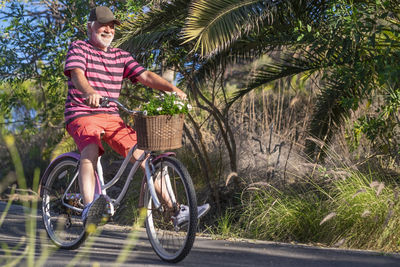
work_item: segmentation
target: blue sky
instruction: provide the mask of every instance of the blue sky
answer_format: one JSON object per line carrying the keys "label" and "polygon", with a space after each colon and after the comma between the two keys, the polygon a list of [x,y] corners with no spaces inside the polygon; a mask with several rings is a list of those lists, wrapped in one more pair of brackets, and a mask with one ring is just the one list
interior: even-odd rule
{"label": "blue sky", "polygon": [[[2,18],[0,21],[0,28],[3,28],[7,26],[8,24],[9,19]],[[7,11],[7,8],[6,7],[2,7],[1,6],[0,11]]]}
{"label": "blue sky", "polygon": [[[2,2],[2,0],[0,0],[0,7],[1,5],[0,11],[4,11],[7,12],[10,10],[9,8],[11,4],[18,4],[15,2],[19,2],[17,3],[24,5],[25,8],[31,11],[39,11],[43,5],[36,1],[30,1],[30,3],[28,3],[24,1],[13,1],[11,0],[4,5],[6,6],[1,6]],[[12,18],[5,18],[4,15],[0,14],[0,28],[2,28],[7,27],[8,23],[11,19]]]}

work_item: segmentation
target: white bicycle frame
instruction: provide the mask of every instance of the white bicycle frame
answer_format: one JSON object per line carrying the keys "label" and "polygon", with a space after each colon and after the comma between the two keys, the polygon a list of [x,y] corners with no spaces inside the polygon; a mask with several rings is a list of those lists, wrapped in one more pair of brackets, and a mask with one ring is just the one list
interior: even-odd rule
{"label": "white bicycle frame", "polygon": [[[152,160],[150,151],[145,151],[135,162],[130,171],[124,185],[116,200],[109,199],[110,207],[110,215],[114,215],[115,207],[119,206],[129,187],[134,175],[142,162],[150,155],[149,159],[145,163],[145,173],[147,186],[152,198],[155,208],[161,211],[163,208],[158,198],[153,181],[154,170],[154,166],[150,164]],[[101,163],[100,156],[97,163],[97,168],[98,184],[96,181],[96,188],[95,193],[107,196],[106,190],[113,186],[118,181],[125,170],[136,148],[136,144],[133,148],[131,148],[115,176],[106,185],[104,181],[103,170]],[[162,170],[163,173],[161,174],[165,181],[168,193],[174,206],[177,204],[173,191],[169,175],[165,170]],[[64,193],[62,200],[63,205],[75,211],[82,212],[82,209],[70,205],[64,201],[69,193],[70,188],[76,179],[78,179],[78,173],[77,171],[68,187]]]}

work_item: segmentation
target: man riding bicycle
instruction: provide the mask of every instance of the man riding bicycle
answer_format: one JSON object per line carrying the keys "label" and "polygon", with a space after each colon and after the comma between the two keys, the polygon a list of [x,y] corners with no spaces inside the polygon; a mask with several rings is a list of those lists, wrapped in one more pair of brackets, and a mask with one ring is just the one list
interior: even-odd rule
{"label": "man riding bicycle", "polygon": [[[91,223],[97,225],[105,212],[107,201],[103,195],[95,195],[95,168],[99,156],[105,152],[101,142],[102,139],[115,151],[126,158],[129,151],[136,143],[136,134],[134,130],[125,124],[118,114],[117,106],[111,103],[109,107],[99,107],[102,97],[117,98],[119,97],[123,79],[130,79],[132,83],[140,82],[144,85],[161,91],[174,92],[182,99],[186,99],[186,94],[181,90],[156,74],[143,68],[128,52],[121,49],[109,47],[115,35],[114,25],[121,25],[108,7],[100,6],[91,10],[87,27],[88,40],[84,41],[79,40],[71,43],[66,58],[64,73],[68,78],[68,93],[65,108],[66,129],[73,138],[81,154],[79,169],[79,184],[85,207],[82,213],[82,219],[87,225]],[[180,224],[188,220],[188,209],[183,207],[175,216]],[[210,207],[208,203],[198,207],[198,214],[199,218],[206,214]],[[144,151],[136,149],[133,156],[136,161]],[[166,203],[170,202],[167,195],[161,194],[162,198]],[[161,188],[156,185],[156,190],[161,192]],[[141,165],[143,169],[145,165],[143,161]]]}

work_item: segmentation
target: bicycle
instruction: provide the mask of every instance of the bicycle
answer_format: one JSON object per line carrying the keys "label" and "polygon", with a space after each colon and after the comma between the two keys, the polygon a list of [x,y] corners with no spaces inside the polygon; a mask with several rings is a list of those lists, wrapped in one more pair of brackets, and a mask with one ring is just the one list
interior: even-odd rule
{"label": "bicycle", "polygon": [[[197,201],[193,184],[190,176],[184,165],[175,157],[175,153],[169,152],[158,154],[153,151],[146,151],[132,166],[122,189],[115,200],[107,196],[107,189],[111,188],[122,176],[137,146],[136,144],[129,152],[115,175],[109,182],[105,184],[101,162],[99,157],[96,169],[96,193],[104,195],[108,201],[107,208],[109,217],[113,215],[126,194],[134,175],[139,168],[140,163],[147,158],[145,165],[145,174],[143,178],[139,202],[143,201],[146,212],[145,224],[146,232],[153,249],[162,260],[174,263],[179,262],[187,256],[193,245],[198,222],[197,215]],[[89,237],[81,218],[83,204],[80,193],[78,181],[79,162],[80,154],[71,152],[60,155],[50,163],[41,180],[40,194],[42,198],[42,219],[47,233],[52,242],[57,246],[64,249],[76,249]],[[189,207],[189,221],[180,227],[171,219],[182,204]],[[157,181],[159,183],[165,182],[165,187],[172,203],[172,208],[161,202],[153,184]],[[140,111],[130,110],[115,99],[106,99],[102,102],[113,102],[129,114],[133,114]]]}

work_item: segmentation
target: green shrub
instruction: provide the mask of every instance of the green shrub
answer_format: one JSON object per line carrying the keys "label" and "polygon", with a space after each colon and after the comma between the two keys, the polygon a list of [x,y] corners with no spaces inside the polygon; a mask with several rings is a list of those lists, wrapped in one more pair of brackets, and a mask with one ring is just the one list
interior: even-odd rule
{"label": "green shrub", "polygon": [[[364,174],[360,172],[348,170],[348,177],[334,181],[322,187],[309,180],[300,189],[283,191],[261,182],[250,185],[242,192],[242,212],[237,224],[228,227],[235,230],[235,234],[243,237],[288,242],[294,241],[299,242],[311,242],[320,243],[332,246],[342,246],[352,248],[381,250],[390,252],[399,251],[400,245],[400,225],[399,188],[395,181],[391,180],[381,181],[373,174]],[[223,235],[227,232],[221,230]]]}
{"label": "green shrub", "polygon": [[248,187],[244,193],[243,202],[244,212],[240,219],[242,226],[245,230],[243,235],[250,238],[280,240],[278,241],[298,241],[302,242],[311,241],[317,241],[319,234],[319,223],[321,220],[322,214],[326,212],[326,207],[324,207],[322,200],[323,196],[317,192],[312,191],[304,192],[300,194],[293,192],[289,193],[285,193],[273,187],[268,186],[263,188],[255,187]]}
{"label": "green shrub", "polygon": [[345,243],[347,247],[370,249],[377,249],[387,251],[399,251],[400,238],[397,234],[400,229],[400,210],[398,204],[398,195],[399,189],[397,185],[394,181],[386,181],[388,182],[377,181],[373,174],[366,175],[359,172],[353,172],[352,175],[342,180],[336,181],[332,190],[332,198],[327,204],[331,210],[335,213],[334,217],[326,223],[325,233],[326,239],[330,244],[341,241]]}

